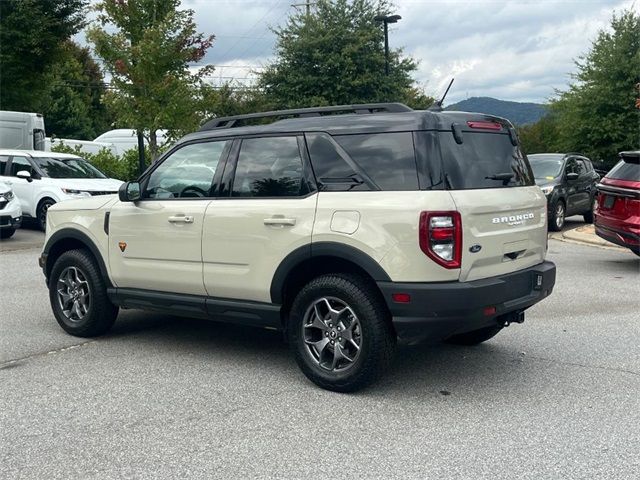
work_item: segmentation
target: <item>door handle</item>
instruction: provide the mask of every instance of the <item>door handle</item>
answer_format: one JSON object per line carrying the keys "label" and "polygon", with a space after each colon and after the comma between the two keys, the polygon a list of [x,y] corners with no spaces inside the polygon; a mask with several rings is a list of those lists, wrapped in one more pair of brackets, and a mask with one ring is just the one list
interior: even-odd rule
{"label": "door handle", "polygon": [[194,217],[192,216],[188,216],[183,215],[179,216],[171,216],[168,218],[168,222],[173,223],[193,223],[194,221]]}
{"label": "door handle", "polygon": [[264,225],[271,226],[294,226],[296,223],[296,219],[294,218],[274,217],[264,219]]}

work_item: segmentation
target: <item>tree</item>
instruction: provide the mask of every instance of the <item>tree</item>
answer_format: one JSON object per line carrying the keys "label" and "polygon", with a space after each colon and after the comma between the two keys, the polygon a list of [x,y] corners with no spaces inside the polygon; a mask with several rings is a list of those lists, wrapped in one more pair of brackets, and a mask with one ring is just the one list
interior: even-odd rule
{"label": "tree", "polygon": [[43,102],[43,97],[47,88],[45,78],[49,69],[59,58],[65,41],[84,27],[84,10],[88,0],[0,0],[0,92],[0,108],[8,110],[39,111]]}
{"label": "tree", "polygon": [[568,90],[560,93],[550,106],[558,121],[559,148],[564,151],[581,151],[595,160],[604,160],[609,167],[615,162],[619,151],[640,148],[640,112],[635,107],[636,94],[635,87],[640,77],[640,16],[629,9],[620,15],[614,14],[611,21],[610,30],[601,30],[588,53],[576,61],[577,73],[572,75],[573,81]]}
{"label": "tree", "polygon": [[558,136],[558,122],[556,117],[551,114],[543,117],[536,123],[516,127],[518,131],[519,138],[524,152],[528,154],[559,152],[560,150]]}
{"label": "tree", "polygon": [[106,91],[102,72],[87,48],[82,48],[69,40],[63,44],[63,55],[51,68],[46,78],[47,89],[44,94],[44,102],[41,110],[45,117],[47,132],[58,137],[91,140],[101,133],[109,129],[110,119],[105,106],[102,102],[102,97]]}
{"label": "tree", "polygon": [[315,12],[309,13],[298,13],[290,17],[284,28],[273,30],[277,36],[276,59],[261,73],[258,84],[276,107],[282,108],[391,101],[401,101],[411,97],[413,81],[410,75],[417,67],[415,60],[401,56],[403,51],[395,49],[390,52],[390,75],[385,77],[384,35],[381,25],[374,20],[375,15],[390,13],[390,3],[386,0],[317,0]]}
{"label": "tree", "polygon": [[180,0],[104,0],[97,4],[100,26],[94,26],[88,30],[87,37],[93,44],[97,54],[103,61],[106,69],[111,75],[111,90],[105,95],[105,101],[113,111],[120,125],[148,133],[150,154],[154,159],[158,152],[156,130],[165,128],[171,132],[191,131],[198,126],[201,118],[198,94],[206,76],[212,72],[211,66],[195,70],[189,67],[201,60],[213,42],[214,36],[197,33],[192,10],[178,10]]}

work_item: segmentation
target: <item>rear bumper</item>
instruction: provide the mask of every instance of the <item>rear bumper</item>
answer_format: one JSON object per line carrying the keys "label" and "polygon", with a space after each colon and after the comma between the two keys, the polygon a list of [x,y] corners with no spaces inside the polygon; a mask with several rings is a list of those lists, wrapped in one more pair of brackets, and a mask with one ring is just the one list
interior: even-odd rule
{"label": "rear bumper", "polygon": [[613,227],[609,225],[606,226],[596,223],[595,227],[595,231],[598,236],[612,243],[632,250],[640,255],[640,235],[625,229]]}
{"label": "rear bumper", "polygon": [[[552,262],[546,261],[533,267],[508,274],[469,282],[413,283],[378,282],[392,316],[396,332],[401,339],[412,341],[419,341],[427,338],[439,340],[457,334],[485,327],[510,318],[510,314],[521,312],[548,296],[552,291],[555,284],[556,268]],[[395,292],[409,294],[411,299],[409,303],[398,303],[393,301],[392,296]],[[495,312],[485,312],[488,307],[495,307]]]}

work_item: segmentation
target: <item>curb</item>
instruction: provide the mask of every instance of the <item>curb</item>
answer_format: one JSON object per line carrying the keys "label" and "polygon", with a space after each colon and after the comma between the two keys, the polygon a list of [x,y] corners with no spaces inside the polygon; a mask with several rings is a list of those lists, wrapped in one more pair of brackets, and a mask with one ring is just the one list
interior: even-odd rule
{"label": "curb", "polygon": [[626,249],[611,243],[597,236],[595,233],[593,225],[589,225],[585,226],[582,226],[561,232],[554,233],[549,236],[551,238],[569,243],[581,244],[584,245],[619,251],[626,251]]}

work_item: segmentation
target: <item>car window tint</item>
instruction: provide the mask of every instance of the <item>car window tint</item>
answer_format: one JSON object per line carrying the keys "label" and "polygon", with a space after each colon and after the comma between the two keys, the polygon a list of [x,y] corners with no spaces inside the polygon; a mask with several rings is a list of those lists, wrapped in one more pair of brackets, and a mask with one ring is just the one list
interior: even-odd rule
{"label": "car window tint", "polygon": [[5,172],[8,161],[8,156],[0,156],[0,175],[4,175],[7,173]]}
{"label": "car window tint", "polygon": [[17,173],[21,171],[25,171],[29,172],[31,176],[35,176],[35,171],[30,163],[27,158],[23,157],[16,157],[14,156],[11,163],[10,176],[17,176]]}
{"label": "car window tint", "polygon": [[418,190],[418,179],[412,134],[408,132],[399,132],[397,133],[384,133],[334,136],[333,138],[382,190],[392,191],[413,190]]}
{"label": "car window tint", "polygon": [[577,163],[577,173],[579,173],[579,175],[582,175],[587,173],[587,169],[583,161],[582,160],[578,160]]}
{"label": "car window tint", "polygon": [[144,198],[157,199],[190,198],[197,198],[210,197],[214,175],[223,153],[227,151],[228,141],[219,141],[215,142],[206,142],[186,145],[173,152],[170,156],[163,160],[160,166],[153,171],[146,185]]}
{"label": "car window tint", "polygon": [[317,180],[323,190],[330,191],[357,191],[370,190],[369,186],[361,180],[358,174],[337,149],[330,136],[322,133],[312,134],[305,134],[305,136],[313,169]]}
{"label": "car window tint", "polygon": [[246,139],[242,140],[233,182],[232,197],[287,197],[304,195],[310,191],[303,176],[303,166],[297,138],[290,135],[290,137],[275,137]]}

